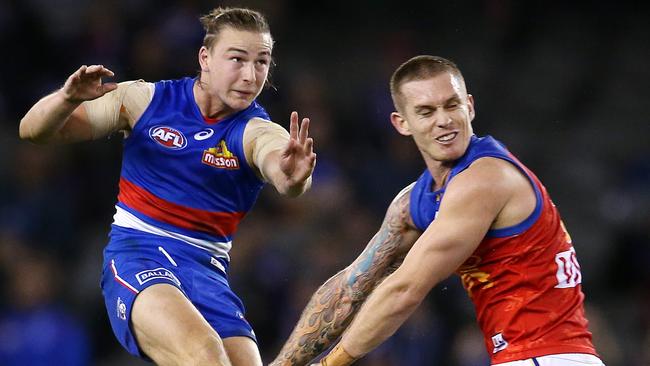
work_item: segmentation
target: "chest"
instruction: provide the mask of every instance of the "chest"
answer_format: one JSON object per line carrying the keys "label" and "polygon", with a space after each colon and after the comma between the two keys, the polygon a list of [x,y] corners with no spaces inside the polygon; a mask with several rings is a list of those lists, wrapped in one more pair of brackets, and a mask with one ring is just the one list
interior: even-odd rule
{"label": "chest", "polygon": [[149,170],[152,175],[163,176],[203,181],[211,181],[215,179],[237,179],[241,173],[246,162],[243,146],[243,131],[246,124],[239,121],[225,121],[210,125],[197,120],[178,116],[171,116],[163,119],[153,119],[145,126],[140,126],[125,142],[125,160],[138,165],[138,169]]}

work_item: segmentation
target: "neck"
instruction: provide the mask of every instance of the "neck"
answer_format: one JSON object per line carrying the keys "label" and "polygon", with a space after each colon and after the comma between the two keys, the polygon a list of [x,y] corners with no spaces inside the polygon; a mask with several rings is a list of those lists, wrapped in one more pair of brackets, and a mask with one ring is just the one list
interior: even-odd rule
{"label": "neck", "polygon": [[203,83],[200,79],[193,84],[193,90],[194,98],[202,115],[211,119],[222,119],[233,113],[233,111],[217,98],[212,96],[207,88],[207,84]]}
{"label": "neck", "polygon": [[451,171],[454,165],[454,162],[444,162],[438,161],[431,159],[424,158],[427,168],[431,175],[434,181],[434,185],[431,187],[433,191],[439,190],[445,185]]}
{"label": "neck", "polygon": [[442,188],[446,183],[448,177],[451,171],[451,167],[450,167],[443,171],[436,171],[435,173],[429,169],[429,170],[432,175],[434,182],[432,189],[434,191],[436,191]]}

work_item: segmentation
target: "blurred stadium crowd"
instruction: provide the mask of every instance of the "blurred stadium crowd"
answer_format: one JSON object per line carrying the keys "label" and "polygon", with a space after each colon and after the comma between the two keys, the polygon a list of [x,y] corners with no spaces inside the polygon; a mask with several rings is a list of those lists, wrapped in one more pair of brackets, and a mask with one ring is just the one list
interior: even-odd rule
{"label": "blurred stadium crowd", "polygon": [[[0,365],[142,365],[119,347],[110,330],[99,287],[102,253],[114,209],[120,165],[121,137],[69,146],[41,147],[18,140],[18,120],[37,99],[54,90],[81,64],[101,63],[114,70],[118,81],[141,78],[150,81],[195,75],[202,32],[197,17],[218,5],[249,6],[267,14],[276,43],[273,88],[263,92],[261,100],[275,121],[287,127],[292,109],[310,117],[318,160],[312,191],[292,201],[267,188],[237,234],[232,251],[231,284],[247,306],[247,317],[256,330],[265,361],[270,361],[283,343],[310,295],[324,280],[349,263],[360,252],[377,229],[390,200],[425,168],[412,141],[395,133],[388,120],[392,107],[387,84],[392,71],[404,60],[425,52],[456,60],[477,103],[476,133],[497,136],[543,180],[564,217],[581,262],[588,315],[598,350],[608,366],[650,366],[650,114],[646,108],[650,102],[650,17],[647,9],[605,2],[578,4],[558,1],[470,0],[417,2],[382,0],[304,2],[293,0],[220,2],[183,0],[7,0],[0,2],[0,272]],[[432,291],[427,301],[397,334],[358,365],[410,365],[488,366],[489,361],[468,300],[458,281],[453,277]]]}

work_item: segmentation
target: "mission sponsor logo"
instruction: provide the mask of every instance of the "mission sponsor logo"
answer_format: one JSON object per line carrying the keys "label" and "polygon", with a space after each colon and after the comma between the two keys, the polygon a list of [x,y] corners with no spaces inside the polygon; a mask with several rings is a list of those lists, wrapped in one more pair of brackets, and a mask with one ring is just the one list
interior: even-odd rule
{"label": "mission sponsor logo", "polygon": [[229,151],[224,140],[221,140],[217,146],[204,150],[202,157],[202,162],[207,165],[217,168],[224,169],[239,169],[240,165],[237,157],[233,153]]}
{"label": "mission sponsor logo", "polygon": [[183,133],[173,128],[166,126],[155,126],[150,128],[149,133],[149,137],[160,145],[166,148],[177,150],[185,148],[187,145],[187,140]]}

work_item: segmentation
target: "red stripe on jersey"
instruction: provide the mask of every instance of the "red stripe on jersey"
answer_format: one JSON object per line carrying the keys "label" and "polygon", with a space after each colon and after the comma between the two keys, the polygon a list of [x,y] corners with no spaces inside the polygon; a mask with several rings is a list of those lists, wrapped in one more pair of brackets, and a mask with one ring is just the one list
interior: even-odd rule
{"label": "red stripe on jersey", "polygon": [[117,269],[115,265],[115,261],[113,259],[111,262],[111,267],[114,277],[115,280],[120,284],[132,292],[137,295],[140,292],[136,289],[126,281],[121,278],[118,274]]}
{"label": "red stripe on jersey", "polygon": [[217,118],[212,118],[205,116],[203,116],[204,121],[209,124],[215,124],[221,121],[223,119]]}
{"label": "red stripe on jersey", "polygon": [[226,237],[234,234],[240,221],[245,214],[241,212],[213,212],[189,207],[173,203],[160,198],[156,196],[144,189],[123,178],[120,178],[118,200],[126,205],[147,216],[156,220],[185,229],[203,232],[219,236]]}

